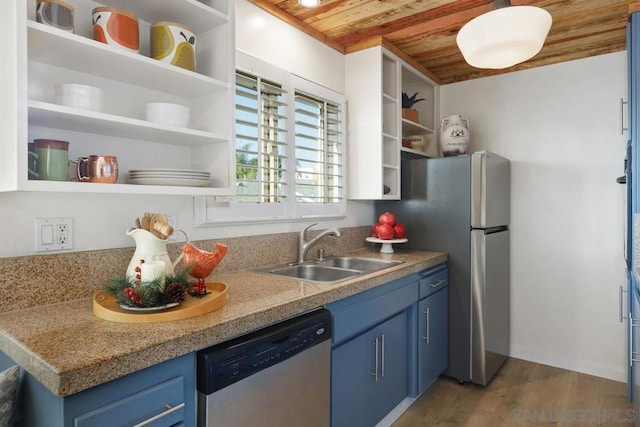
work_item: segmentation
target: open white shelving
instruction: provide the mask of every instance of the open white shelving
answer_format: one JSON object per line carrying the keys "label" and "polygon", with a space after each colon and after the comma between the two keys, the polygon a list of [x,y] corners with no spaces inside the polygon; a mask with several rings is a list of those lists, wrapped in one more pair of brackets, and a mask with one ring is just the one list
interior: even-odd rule
{"label": "open white shelving", "polygon": [[[426,157],[427,153],[409,148],[402,147],[402,136],[417,135],[432,135],[432,141],[436,140],[434,131],[437,112],[439,89],[435,83],[383,47],[379,46],[348,54],[346,58],[346,88],[349,105],[349,183],[348,198],[361,200],[401,199],[401,161],[403,157],[415,158]],[[410,95],[419,91],[419,98],[427,98],[414,106],[419,114],[419,123],[413,122],[402,118],[402,91]]]}
{"label": "open white shelving", "polygon": [[[214,195],[233,194],[235,185],[233,125],[235,50],[234,43],[233,0],[113,0],[105,1],[75,0],[75,33],[68,33],[35,21],[35,1],[9,0],[8,8],[0,17],[0,43],[4,56],[8,78],[0,83],[3,155],[0,159],[0,191],[57,191],[150,194]],[[29,180],[27,172],[27,142],[40,138],[69,140],[69,160],[93,154],[114,155],[119,159],[120,175],[117,184],[99,184]],[[196,36],[196,71],[191,71],[149,58],[149,27],[160,20],[178,22],[193,29]],[[136,15],[139,21],[140,51],[135,54],[92,40],[91,10],[101,6],[121,7]],[[206,187],[135,185],[127,183],[128,171],[143,168],[175,168],[205,170],[211,173],[211,183]],[[100,87],[106,95],[102,112],[81,110],[55,104],[55,86],[62,83],[76,83]],[[144,116],[145,105],[150,102],[169,102],[190,106],[191,120],[187,128],[179,128],[147,121]]]}

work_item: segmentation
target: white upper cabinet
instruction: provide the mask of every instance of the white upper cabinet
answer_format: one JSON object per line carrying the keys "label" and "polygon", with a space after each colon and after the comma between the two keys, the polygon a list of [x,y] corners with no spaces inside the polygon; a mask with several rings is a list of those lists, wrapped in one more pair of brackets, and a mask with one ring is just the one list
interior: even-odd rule
{"label": "white upper cabinet", "polygon": [[[0,47],[4,57],[0,68],[1,126],[0,191],[18,190],[152,194],[217,195],[233,193],[235,184],[233,128],[235,59],[233,0],[110,0],[104,3],[85,0],[64,0],[74,7],[75,34],[36,21],[36,0],[9,0],[0,17]],[[36,139],[64,140],[69,142],[69,160],[92,155],[117,156],[120,176],[116,184],[28,179],[28,143]],[[161,21],[175,22],[191,28],[196,37],[196,70],[192,71],[150,58],[150,25]],[[119,49],[93,40],[92,9],[107,6],[125,9],[138,18],[140,45],[139,53]],[[99,87],[104,93],[104,107],[98,112],[56,104],[55,86],[65,82]],[[150,168],[199,170],[211,173],[210,184],[191,185],[189,179],[167,179],[160,185],[128,183],[129,171]],[[186,128],[146,121],[145,105],[153,102],[175,103],[190,107],[190,122]]]}
{"label": "white upper cabinet", "polygon": [[[388,199],[400,199],[401,191],[401,159],[405,157],[424,157],[438,155],[435,127],[438,105],[439,87],[427,77],[381,46],[378,46],[346,55],[346,88],[348,107],[348,198],[373,200]],[[425,98],[414,106],[418,113],[418,122],[403,118],[402,109],[402,95],[404,91],[409,97],[418,92],[417,98]],[[427,142],[426,151],[411,148],[409,138],[419,136]]]}

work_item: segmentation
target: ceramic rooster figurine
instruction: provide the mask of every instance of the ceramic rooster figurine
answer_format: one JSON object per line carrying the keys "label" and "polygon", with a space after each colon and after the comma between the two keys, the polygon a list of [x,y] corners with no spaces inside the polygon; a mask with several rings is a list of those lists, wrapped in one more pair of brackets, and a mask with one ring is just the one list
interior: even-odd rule
{"label": "ceramic rooster figurine", "polygon": [[216,243],[216,250],[213,252],[209,252],[198,249],[192,243],[187,243],[182,246],[183,258],[183,265],[190,267],[188,274],[198,280],[194,285],[193,294],[199,294],[206,293],[205,278],[210,275],[213,270],[224,258],[228,251],[228,246],[220,243]]}

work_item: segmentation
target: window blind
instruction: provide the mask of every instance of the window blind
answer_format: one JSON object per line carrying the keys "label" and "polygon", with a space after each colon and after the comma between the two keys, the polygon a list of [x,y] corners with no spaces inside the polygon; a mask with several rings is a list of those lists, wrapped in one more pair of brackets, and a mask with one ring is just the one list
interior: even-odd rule
{"label": "window blind", "polygon": [[236,144],[236,175],[237,195],[231,199],[238,202],[279,203],[285,198],[286,150],[286,111],[285,92],[279,84],[238,71],[236,75],[236,113],[235,122]]}
{"label": "window blind", "polygon": [[343,196],[343,181],[342,134],[341,130],[342,120],[342,113],[339,105],[303,93],[295,92],[295,198],[297,203],[341,203]]}

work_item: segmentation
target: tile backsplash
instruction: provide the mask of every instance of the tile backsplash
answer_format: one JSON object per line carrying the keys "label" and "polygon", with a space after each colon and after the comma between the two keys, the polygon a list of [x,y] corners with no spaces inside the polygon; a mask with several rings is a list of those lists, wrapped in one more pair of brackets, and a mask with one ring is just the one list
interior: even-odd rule
{"label": "tile backsplash", "polygon": [[[52,255],[38,255],[0,259],[0,289],[2,293],[0,300],[0,312],[8,311],[90,297],[103,288],[114,275],[124,275],[135,248],[126,248],[68,253]],[[263,265],[294,261],[297,257],[297,244],[298,233],[283,233],[277,234],[198,241],[192,242],[198,248],[208,251],[213,251],[216,243],[223,243],[229,246],[229,250],[225,258],[212,274],[245,269]],[[364,241],[370,233],[370,226],[342,228],[343,236],[339,240],[331,237],[323,239],[314,246],[324,248],[326,255],[338,255],[370,245]],[[171,259],[175,259],[180,252],[182,243],[170,243],[167,248]],[[310,230],[307,235],[312,238],[323,230]],[[313,247],[309,253],[310,258],[314,256],[317,250]]]}

